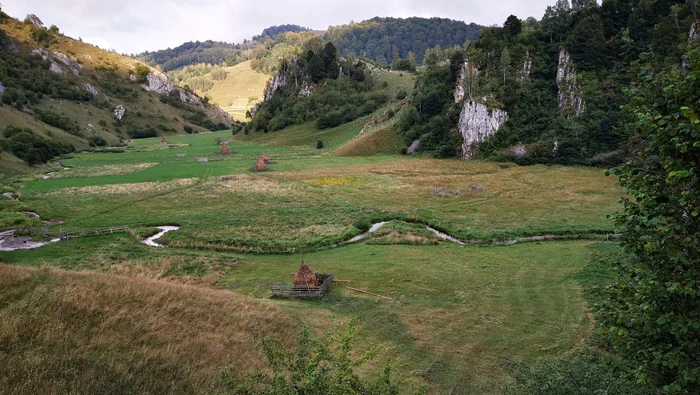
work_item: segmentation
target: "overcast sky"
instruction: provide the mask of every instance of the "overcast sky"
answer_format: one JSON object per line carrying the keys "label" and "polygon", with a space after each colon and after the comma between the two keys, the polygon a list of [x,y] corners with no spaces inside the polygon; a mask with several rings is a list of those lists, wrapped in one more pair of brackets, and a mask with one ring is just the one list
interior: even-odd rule
{"label": "overcast sky", "polygon": [[295,24],[323,31],[329,26],[357,22],[377,16],[406,17],[442,17],[485,25],[502,24],[511,13],[522,19],[533,16],[540,20],[547,5],[553,4],[556,0],[532,0],[526,1],[504,0],[277,0],[252,1],[232,0],[0,0],[4,12],[20,20],[30,13],[36,14],[48,26],[56,24],[64,34],[98,45],[106,49],[114,49],[122,53],[139,53],[146,50],[155,50],[175,47],[187,41],[217,40],[236,43],[260,33],[264,28],[272,25]]}

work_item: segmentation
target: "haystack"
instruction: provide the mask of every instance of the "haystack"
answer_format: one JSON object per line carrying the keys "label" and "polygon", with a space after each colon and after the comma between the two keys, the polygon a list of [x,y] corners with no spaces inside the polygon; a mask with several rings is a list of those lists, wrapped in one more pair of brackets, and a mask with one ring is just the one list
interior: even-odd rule
{"label": "haystack", "polygon": [[260,157],[257,161],[255,166],[255,170],[259,172],[266,171],[268,170],[267,167],[265,160],[264,161],[263,157]]}
{"label": "haystack", "polygon": [[224,143],[221,148],[221,154],[226,155],[230,153],[230,151],[227,143]]}
{"label": "haystack", "polygon": [[317,287],[318,285],[318,281],[316,275],[307,264],[302,263],[299,269],[294,278],[294,288],[302,288]]}
{"label": "haystack", "polygon": [[160,144],[163,145],[167,145],[169,144],[165,137],[163,136],[161,139]]}
{"label": "haystack", "polygon": [[275,162],[269,158],[266,154],[264,154],[260,157],[264,162],[266,164],[274,164]]}

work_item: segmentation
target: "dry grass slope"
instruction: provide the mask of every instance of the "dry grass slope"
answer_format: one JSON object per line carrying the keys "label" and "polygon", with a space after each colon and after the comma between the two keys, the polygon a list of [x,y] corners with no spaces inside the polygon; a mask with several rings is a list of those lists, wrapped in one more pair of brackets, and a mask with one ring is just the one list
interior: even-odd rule
{"label": "dry grass slope", "polygon": [[271,304],[253,300],[228,292],[155,281],[144,278],[131,278],[92,273],[65,272],[53,269],[38,269],[0,265],[0,367],[0,394],[92,394],[103,393],[118,394],[211,393],[219,390],[217,376],[222,366],[229,365],[242,369],[261,369],[264,364],[253,337],[253,333],[280,338],[293,338],[296,331],[292,321],[279,309]]}
{"label": "dry grass slope", "polygon": [[214,81],[214,87],[205,94],[211,98],[211,102],[218,105],[236,119],[240,121],[244,121],[246,111],[252,108],[261,101],[265,88],[270,76],[266,74],[253,70],[250,66],[250,60],[231,67],[224,68],[228,74],[226,79],[222,81]]}
{"label": "dry grass slope", "polygon": [[392,127],[388,127],[357,137],[341,147],[335,153],[340,156],[369,156],[379,154],[399,154],[404,144],[402,139]]}

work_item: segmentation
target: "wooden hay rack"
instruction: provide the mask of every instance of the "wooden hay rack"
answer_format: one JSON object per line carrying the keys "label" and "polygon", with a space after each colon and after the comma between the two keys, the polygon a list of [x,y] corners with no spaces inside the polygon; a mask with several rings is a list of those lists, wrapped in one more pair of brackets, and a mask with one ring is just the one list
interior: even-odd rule
{"label": "wooden hay rack", "polygon": [[324,296],[329,290],[334,278],[334,274],[323,274],[317,273],[316,275],[319,280],[319,286],[303,286],[287,285],[280,283],[272,286],[273,297],[300,298],[316,299]]}

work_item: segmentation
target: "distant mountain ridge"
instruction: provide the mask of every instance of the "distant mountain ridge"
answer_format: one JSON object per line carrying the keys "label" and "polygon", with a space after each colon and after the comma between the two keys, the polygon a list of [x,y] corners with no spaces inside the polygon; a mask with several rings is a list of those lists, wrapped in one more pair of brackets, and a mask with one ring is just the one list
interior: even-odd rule
{"label": "distant mountain ridge", "polygon": [[444,18],[404,18],[376,17],[366,21],[333,27],[325,31],[315,31],[296,25],[284,25],[268,27],[250,41],[245,39],[243,43],[235,44],[214,41],[196,42],[189,42],[175,48],[142,53],[136,57],[154,67],[159,65],[165,72],[201,63],[233,65],[249,60],[259,59],[263,56],[260,50],[254,51],[260,44],[264,45],[266,50],[271,50],[286,33],[303,33],[308,32],[320,36],[323,41],[334,43],[343,56],[353,53],[383,65],[391,64],[395,57],[407,58],[411,51],[419,64],[422,60],[426,50],[439,45],[445,48],[464,45],[465,41],[474,41],[480,36],[483,26]]}

